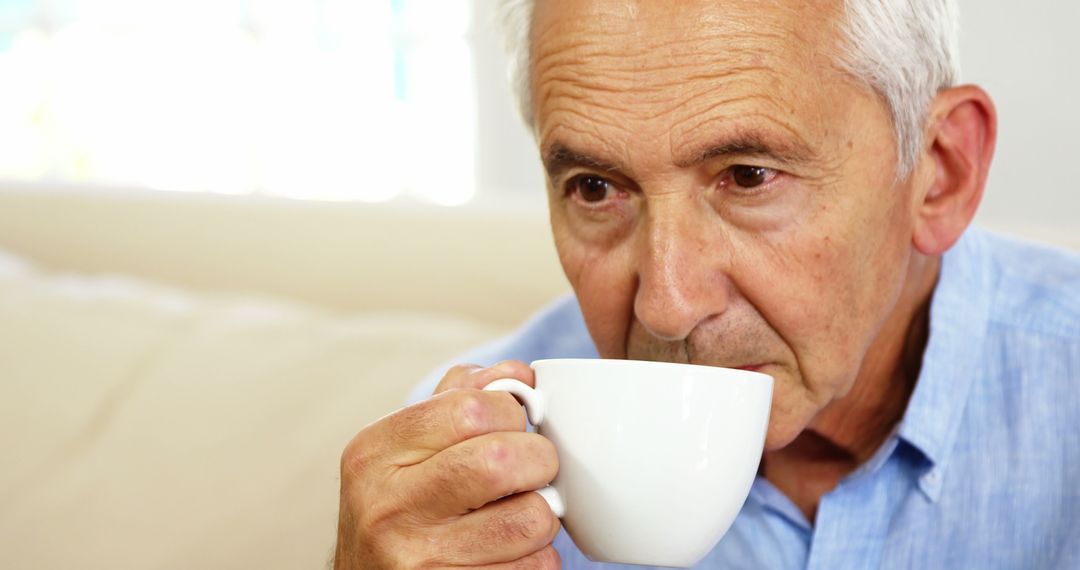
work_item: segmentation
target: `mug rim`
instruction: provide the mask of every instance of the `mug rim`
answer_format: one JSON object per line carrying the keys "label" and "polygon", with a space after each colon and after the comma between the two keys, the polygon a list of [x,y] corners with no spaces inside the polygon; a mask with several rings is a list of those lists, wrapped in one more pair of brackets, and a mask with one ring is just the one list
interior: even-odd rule
{"label": "mug rim", "polygon": [[738,376],[742,379],[760,381],[768,381],[770,386],[774,383],[774,379],[771,375],[761,372],[739,369],[689,363],[682,363],[662,361],[651,361],[627,359],[581,358],[548,358],[535,360],[530,363],[530,367],[535,369],[537,365],[579,364],[590,365],[601,363],[605,366],[623,366],[661,368],[680,368],[691,367],[711,374],[721,371]]}

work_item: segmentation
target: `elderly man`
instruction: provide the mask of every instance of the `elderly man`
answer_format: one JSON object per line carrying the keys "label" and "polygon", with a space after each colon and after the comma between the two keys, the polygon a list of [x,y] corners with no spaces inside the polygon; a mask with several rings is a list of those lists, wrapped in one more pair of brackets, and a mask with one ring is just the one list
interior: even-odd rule
{"label": "elderly man", "polygon": [[457,366],[425,387],[430,397],[364,428],[343,453],[337,568],[591,568],[537,493],[558,472],[557,450],[542,436],[527,432],[523,409],[507,394],[478,391],[488,382],[507,375],[532,384],[528,359],[572,356],[674,361],[758,370],[775,377],[774,401],[759,475],[737,520],[700,568],[1080,568],[1080,260],[1073,254],[1018,243],[968,228],[980,201],[995,144],[996,112],[987,94],[975,86],[957,86],[956,15],[950,0],[543,0],[511,3],[524,113],[535,134],[547,173],[551,223],[560,261],[575,292],[503,342],[468,357],[493,367]]}

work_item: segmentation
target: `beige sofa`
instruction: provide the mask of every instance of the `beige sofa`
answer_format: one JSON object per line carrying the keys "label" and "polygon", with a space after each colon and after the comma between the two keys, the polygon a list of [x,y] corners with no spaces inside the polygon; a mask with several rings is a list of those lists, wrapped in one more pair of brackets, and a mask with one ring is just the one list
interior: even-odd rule
{"label": "beige sofa", "polygon": [[544,209],[516,207],[494,211],[251,200],[113,191],[97,193],[22,187],[0,193],[0,321],[0,569],[290,569],[323,567],[335,540],[339,452],[357,430],[400,405],[410,387],[428,371],[467,348],[506,332],[514,323],[566,290],[545,228]]}
{"label": "beige sofa", "polygon": [[[335,540],[339,451],[359,428],[396,408],[421,375],[464,349],[503,334],[530,313],[567,291],[551,245],[542,204],[456,209],[414,206],[335,204],[135,192],[5,185],[0,193],[0,309],[0,569],[289,569],[322,567]],[[1080,248],[1077,234],[1034,229],[1029,233]]]}

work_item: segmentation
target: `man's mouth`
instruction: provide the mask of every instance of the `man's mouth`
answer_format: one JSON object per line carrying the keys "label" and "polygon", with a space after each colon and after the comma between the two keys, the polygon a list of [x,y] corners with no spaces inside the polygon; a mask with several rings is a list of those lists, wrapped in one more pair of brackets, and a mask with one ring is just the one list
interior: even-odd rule
{"label": "man's mouth", "polygon": [[764,363],[757,364],[745,365],[735,366],[731,368],[749,371],[754,372],[758,372],[767,365]]}

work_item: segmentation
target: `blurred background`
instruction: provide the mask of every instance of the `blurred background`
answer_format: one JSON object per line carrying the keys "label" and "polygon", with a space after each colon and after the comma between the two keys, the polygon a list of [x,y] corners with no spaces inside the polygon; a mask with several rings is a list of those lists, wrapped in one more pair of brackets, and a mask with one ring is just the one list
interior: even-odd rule
{"label": "blurred background", "polygon": [[[490,0],[0,0],[0,536],[0,568],[158,569],[309,568],[323,566],[334,546],[340,450],[359,429],[401,405],[412,385],[468,348],[497,338],[567,290],[548,233],[542,174],[533,142],[516,116]],[[1080,3],[1064,0],[961,0],[963,80],[984,85],[999,105],[1001,137],[979,221],[996,229],[1080,250],[1080,184],[1072,167],[1080,152],[1080,34]]]}
{"label": "blurred background", "polygon": [[[538,173],[507,100],[501,43],[491,25],[491,0],[191,0],[186,2],[131,0],[3,0],[0,17],[0,177],[17,180],[133,186],[159,190],[290,197],[299,199],[380,202],[404,197],[444,205],[460,205],[501,194],[537,193]],[[518,168],[504,167],[510,156]]]}

